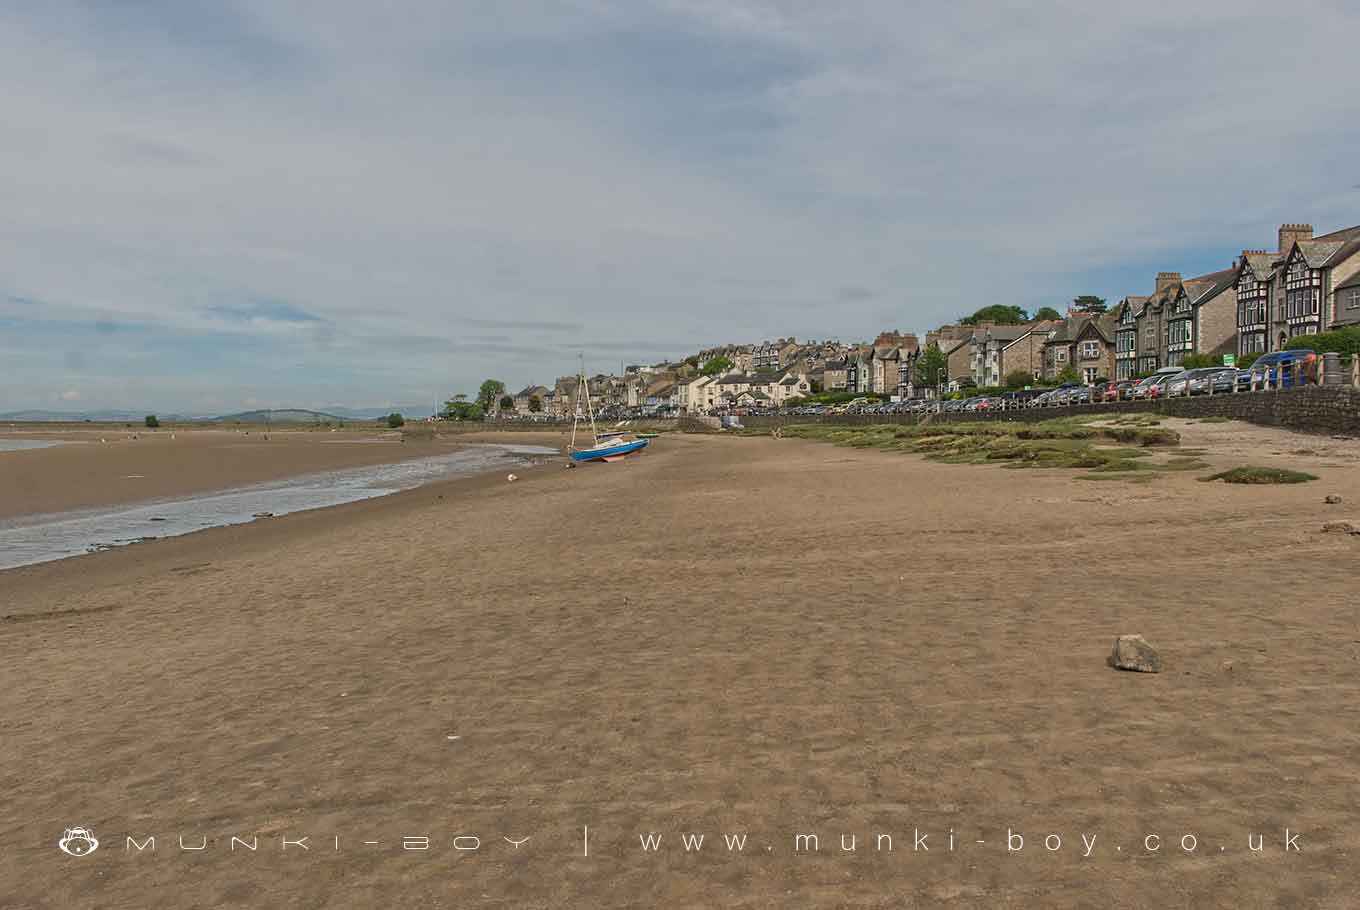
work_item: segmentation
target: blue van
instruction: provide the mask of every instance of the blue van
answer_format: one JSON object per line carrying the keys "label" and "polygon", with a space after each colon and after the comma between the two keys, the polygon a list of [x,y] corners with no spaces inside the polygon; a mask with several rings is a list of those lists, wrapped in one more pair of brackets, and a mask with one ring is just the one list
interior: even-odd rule
{"label": "blue van", "polygon": [[1262,355],[1248,367],[1254,380],[1275,388],[1281,387],[1281,376],[1283,376],[1283,387],[1291,387],[1297,384],[1313,384],[1317,383],[1318,356],[1315,351],[1306,349],[1276,351]]}

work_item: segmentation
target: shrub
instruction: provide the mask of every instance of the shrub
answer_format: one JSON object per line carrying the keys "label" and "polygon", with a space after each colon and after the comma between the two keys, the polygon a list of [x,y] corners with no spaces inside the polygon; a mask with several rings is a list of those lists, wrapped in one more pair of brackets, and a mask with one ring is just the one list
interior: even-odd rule
{"label": "shrub", "polygon": [[386,416],[385,421],[388,427],[395,429],[403,426],[405,422],[403,417],[400,413],[394,412]]}
{"label": "shrub", "polygon": [[144,422],[146,427],[151,428],[155,428],[159,427],[159,421],[157,415],[146,415]]}
{"label": "shrub", "polygon": [[1285,349],[1310,349],[1320,353],[1333,352],[1343,354],[1360,354],[1360,326],[1344,328],[1314,335],[1303,335],[1292,338],[1285,345]]}
{"label": "shrub", "polygon": [[1277,468],[1243,466],[1200,479],[1206,481],[1221,480],[1226,483],[1245,484],[1286,484],[1299,483],[1316,480],[1316,476],[1302,472]]}

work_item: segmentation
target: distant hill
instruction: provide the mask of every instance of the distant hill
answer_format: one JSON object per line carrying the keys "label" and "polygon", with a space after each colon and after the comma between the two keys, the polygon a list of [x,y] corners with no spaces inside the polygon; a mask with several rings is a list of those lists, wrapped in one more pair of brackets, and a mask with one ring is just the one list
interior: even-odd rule
{"label": "distant hill", "polygon": [[[156,412],[111,410],[80,412],[56,411],[32,409],[0,413],[0,421],[29,422],[129,422],[142,423],[146,415]],[[158,418],[163,422],[179,422],[202,419],[175,414],[158,414]]]}
{"label": "distant hill", "polygon": [[219,416],[191,416],[147,410],[116,410],[64,411],[29,409],[0,413],[0,422],[116,422],[141,424],[148,414],[155,414],[162,423],[178,422],[309,423],[378,420],[395,411],[411,419],[421,419],[431,412],[430,405],[412,407],[390,406],[379,408],[351,408],[338,406],[322,411],[300,408],[260,409]]}
{"label": "distant hill", "polygon": [[210,418],[208,422],[273,423],[312,423],[337,422],[354,418],[305,409],[261,409]]}

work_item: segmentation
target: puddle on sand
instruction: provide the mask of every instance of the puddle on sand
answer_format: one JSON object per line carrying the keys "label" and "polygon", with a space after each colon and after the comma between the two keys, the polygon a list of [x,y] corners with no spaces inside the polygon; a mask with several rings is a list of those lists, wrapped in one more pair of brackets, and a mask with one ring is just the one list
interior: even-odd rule
{"label": "puddle on sand", "polygon": [[0,452],[47,448],[62,445],[60,441],[0,438]]}
{"label": "puddle on sand", "polygon": [[0,521],[0,570],[166,537],[176,536],[211,527],[245,523],[260,517],[274,516],[387,495],[439,479],[528,464],[538,458],[561,454],[555,449],[536,446],[488,444],[472,446],[449,454],[389,464],[318,473],[177,500],[148,502],[106,509],[48,515],[31,515]]}

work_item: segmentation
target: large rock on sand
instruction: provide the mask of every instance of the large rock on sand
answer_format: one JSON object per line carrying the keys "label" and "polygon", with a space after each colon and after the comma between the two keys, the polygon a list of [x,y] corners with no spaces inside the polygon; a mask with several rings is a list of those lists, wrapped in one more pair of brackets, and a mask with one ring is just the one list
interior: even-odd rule
{"label": "large rock on sand", "polygon": [[1140,635],[1118,635],[1114,644],[1113,650],[1108,660],[1109,665],[1117,669],[1140,672],[1157,673],[1161,668],[1161,659],[1157,651]]}

